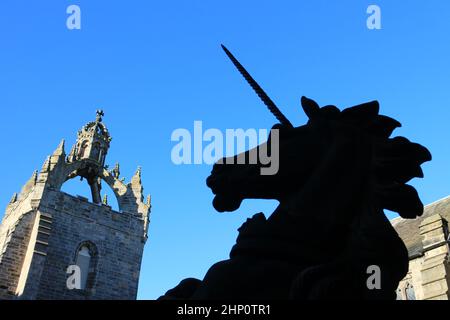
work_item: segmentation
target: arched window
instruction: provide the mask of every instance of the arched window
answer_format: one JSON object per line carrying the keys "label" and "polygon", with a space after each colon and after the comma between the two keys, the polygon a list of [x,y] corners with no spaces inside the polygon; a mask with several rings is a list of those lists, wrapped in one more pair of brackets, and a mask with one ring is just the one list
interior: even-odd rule
{"label": "arched window", "polygon": [[87,286],[87,282],[88,276],[90,272],[91,259],[91,255],[88,247],[86,246],[82,246],[79,250],[77,254],[77,256],[76,265],[80,268],[81,274],[81,290],[85,290]]}
{"label": "arched window", "polygon": [[79,158],[83,158],[85,156],[85,152],[87,148],[88,144],[87,140],[86,142],[85,140],[81,145],[80,149],[79,150]]}
{"label": "arched window", "polygon": [[95,244],[90,241],[85,241],[79,245],[75,255],[75,263],[80,269],[80,289],[84,291],[88,295],[95,286],[96,276],[98,261],[98,252]]}
{"label": "arched window", "polygon": [[409,282],[406,286],[406,296],[407,300],[416,300],[416,298],[414,288]]}

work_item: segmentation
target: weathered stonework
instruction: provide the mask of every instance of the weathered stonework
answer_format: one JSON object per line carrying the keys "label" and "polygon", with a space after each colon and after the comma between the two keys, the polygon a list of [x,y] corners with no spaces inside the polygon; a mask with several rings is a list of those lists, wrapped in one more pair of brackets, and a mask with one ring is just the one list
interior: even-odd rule
{"label": "weathered stonework", "polygon": [[[143,250],[147,239],[150,205],[150,197],[144,202],[140,167],[129,184],[125,184],[117,171],[109,172],[104,165],[111,138],[101,120],[102,113],[98,113],[96,121],[90,123],[79,132],[77,142],[69,156],[65,154],[63,140],[56,150],[45,162],[40,172],[35,172],[31,178],[25,185],[19,195],[14,195],[6,210],[0,229],[0,299],[136,299]],[[76,264],[82,248],[88,252],[89,262],[85,272],[86,280],[83,288],[70,290],[67,285],[69,266]],[[60,191],[65,181],[76,177],[85,177],[92,189],[92,203],[82,197],[75,197]],[[109,185],[117,197],[120,212],[114,211],[100,199],[101,181]]]}
{"label": "weathered stonework", "polygon": [[450,196],[425,207],[424,215],[419,219],[409,221],[397,218],[391,222],[405,243],[408,249],[410,258],[410,262],[408,275],[400,283],[397,294],[399,299],[404,300],[449,300],[450,294],[450,276],[449,247],[448,242],[449,238],[447,222],[450,217]]}

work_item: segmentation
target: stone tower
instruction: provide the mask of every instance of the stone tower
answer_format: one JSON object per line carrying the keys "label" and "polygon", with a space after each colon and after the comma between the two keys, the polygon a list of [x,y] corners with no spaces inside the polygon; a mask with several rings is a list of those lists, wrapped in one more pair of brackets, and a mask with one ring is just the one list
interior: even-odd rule
{"label": "stone tower", "polygon": [[[78,133],[78,138],[69,155],[64,152],[64,139],[51,156],[47,158],[40,172],[36,171],[22,189],[20,193],[13,196],[6,210],[0,229],[0,299],[117,299],[132,300],[136,299],[143,251],[147,238],[150,206],[150,196],[144,201],[140,167],[127,185],[121,178],[118,164],[111,172],[104,166],[111,140],[109,133],[102,121],[103,112],[98,110],[96,120],[85,125]],[[83,197],[77,197],[61,192],[62,185],[68,180],[77,177],[88,182],[92,193],[92,202]],[[113,210],[101,196],[102,181],[113,190],[118,202],[119,212]]]}

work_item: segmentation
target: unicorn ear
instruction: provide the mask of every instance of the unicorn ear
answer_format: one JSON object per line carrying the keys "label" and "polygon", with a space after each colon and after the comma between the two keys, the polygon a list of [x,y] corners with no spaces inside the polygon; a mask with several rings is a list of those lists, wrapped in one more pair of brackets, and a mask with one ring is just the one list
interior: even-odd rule
{"label": "unicorn ear", "polygon": [[319,114],[320,110],[320,108],[318,104],[314,101],[304,96],[302,96],[301,101],[302,107],[305,113],[310,120],[314,118]]}

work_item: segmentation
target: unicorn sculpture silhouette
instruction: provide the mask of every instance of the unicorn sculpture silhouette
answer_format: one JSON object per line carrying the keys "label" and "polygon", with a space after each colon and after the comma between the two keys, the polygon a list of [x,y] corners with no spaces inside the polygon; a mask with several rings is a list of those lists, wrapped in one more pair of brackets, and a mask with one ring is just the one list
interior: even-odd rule
{"label": "unicorn sculpture silhouette", "polygon": [[[391,137],[394,130],[402,125],[395,120],[379,113],[379,104],[375,101],[348,108],[341,111],[335,106],[321,106],[304,96],[300,101],[309,120],[305,125],[294,127],[233,55],[223,46],[228,56],[280,123],[273,127],[279,131],[279,172],[274,175],[260,175],[260,164],[226,164],[224,160],[216,163],[206,183],[215,195],[213,205],[218,212],[230,212],[238,209],[243,199],[277,199],[280,205],[267,219],[262,212],[247,220],[239,230],[239,235],[228,260],[219,262],[210,268],[203,280],[186,279],[159,299],[298,299],[308,300],[329,299],[395,299],[398,283],[408,272],[408,254],[405,246],[384,214],[383,209],[394,211],[404,218],[413,219],[423,214],[423,205],[415,189],[406,183],[414,177],[424,177],[420,165],[431,160],[431,155],[426,148],[403,137]],[[375,288],[368,285],[368,270],[375,265],[380,272],[380,284]],[[271,147],[269,143],[257,147]]]}

